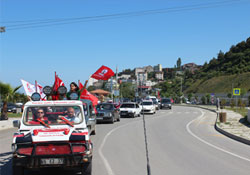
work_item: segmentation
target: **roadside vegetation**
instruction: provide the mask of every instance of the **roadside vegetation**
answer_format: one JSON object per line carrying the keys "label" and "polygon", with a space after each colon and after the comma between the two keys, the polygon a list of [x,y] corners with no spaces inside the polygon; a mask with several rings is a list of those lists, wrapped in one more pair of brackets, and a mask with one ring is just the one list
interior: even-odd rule
{"label": "roadside vegetation", "polygon": [[1,113],[0,118],[1,120],[5,120],[8,119],[9,115],[9,113],[7,111],[8,103],[11,102],[13,103],[20,102],[24,103],[28,101],[28,99],[26,95],[16,92],[23,86],[21,85],[14,88],[9,84],[4,83],[0,82],[0,87],[1,105]]}
{"label": "roadside vegetation", "polygon": [[8,113],[8,117],[11,118],[21,118],[22,117],[22,113]]}

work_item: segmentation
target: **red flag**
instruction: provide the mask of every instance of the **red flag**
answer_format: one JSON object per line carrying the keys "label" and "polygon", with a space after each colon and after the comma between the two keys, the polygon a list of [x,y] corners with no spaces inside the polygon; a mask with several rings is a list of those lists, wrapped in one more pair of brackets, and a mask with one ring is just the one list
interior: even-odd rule
{"label": "red flag", "polygon": [[[53,91],[56,92],[57,92],[57,90],[60,86],[64,86],[64,84],[62,80],[56,75],[56,72],[55,75],[55,81],[53,87]],[[52,99],[54,100],[58,100],[59,99],[59,95],[58,94],[56,95],[52,95]]]}
{"label": "red flag", "polygon": [[107,80],[111,77],[115,75],[113,71],[111,71],[113,70],[105,66],[102,66],[90,77],[98,80]]}
{"label": "red flag", "polygon": [[[80,99],[86,99],[92,101],[92,102],[95,107],[98,103],[98,98],[93,95],[90,93],[85,89],[84,89],[80,96]],[[83,87],[82,83],[79,81],[79,89],[82,89]]]}

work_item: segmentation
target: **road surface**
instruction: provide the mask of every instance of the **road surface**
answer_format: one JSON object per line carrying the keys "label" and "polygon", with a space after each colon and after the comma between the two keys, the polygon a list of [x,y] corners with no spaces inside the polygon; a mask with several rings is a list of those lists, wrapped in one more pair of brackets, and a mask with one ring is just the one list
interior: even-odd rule
{"label": "road surface", "polygon": [[[238,174],[243,175],[249,175],[250,169],[250,146],[235,141],[215,131],[214,124],[216,117],[215,113],[197,108],[187,107],[173,106],[172,110],[160,110],[154,115],[145,115],[146,121],[147,134],[151,175],[212,175],[219,175],[223,174],[232,175]],[[93,160],[92,175],[146,175],[146,157],[142,117],[137,118],[122,118],[121,121],[114,124],[97,124],[97,135],[91,136],[94,144],[94,155]],[[16,130],[14,129],[0,131],[0,145],[1,143],[0,157],[1,175],[11,175],[11,149],[12,133]],[[51,174],[60,173],[60,175],[67,174],[77,174],[56,169],[48,169],[41,172],[25,172],[30,175],[45,174]]]}

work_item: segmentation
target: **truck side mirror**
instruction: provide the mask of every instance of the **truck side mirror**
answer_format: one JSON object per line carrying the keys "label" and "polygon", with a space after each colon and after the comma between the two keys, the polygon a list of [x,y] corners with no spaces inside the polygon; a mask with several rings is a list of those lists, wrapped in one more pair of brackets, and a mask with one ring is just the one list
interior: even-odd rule
{"label": "truck side mirror", "polygon": [[15,127],[19,128],[20,126],[20,121],[18,120],[14,120],[13,123],[13,127]]}

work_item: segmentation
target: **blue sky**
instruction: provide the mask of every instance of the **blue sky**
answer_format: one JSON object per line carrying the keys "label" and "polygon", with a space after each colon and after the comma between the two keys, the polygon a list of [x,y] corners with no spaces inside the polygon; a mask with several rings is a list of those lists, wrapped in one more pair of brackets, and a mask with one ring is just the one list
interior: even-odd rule
{"label": "blue sky", "polygon": [[250,0],[245,0],[233,1],[224,5],[211,8],[202,8],[190,10],[167,13],[154,14],[96,21],[91,21],[71,24],[13,30],[7,27],[18,23],[5,23],[12,21],[21,21],[47,19],[69,18],[93,16],[159,9],[166,8],[174,8],[209,3],[226,2],[222,0],[107,0],[39,0],[1,0],[0,8],[1,22],[1,26],[6,26],[6,32],[0,34],[1,45],[0,48],[0,81],[11,84],[14,87],[21,84],[20,79],[23,79],[33,83],[36,79],[41,85],[52,85],[54,81],[54,72],[56,71],[59,76],[65,83],[68,88],[70,82],[79,80],[84,81],[102,65],[105,65],[115,70],[116,65],[120,71],[124,69],[160,64],[164,67],[174,67],[179,56],[182,60],[183,64],[191,62],[198,64],[202,64],[216,56],[220,49],[225,52],[233,45],[250,37]]}

